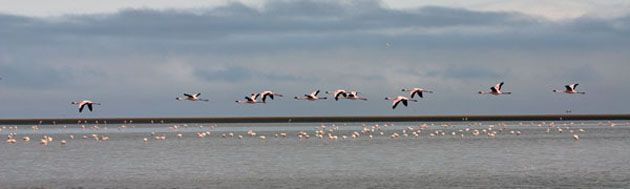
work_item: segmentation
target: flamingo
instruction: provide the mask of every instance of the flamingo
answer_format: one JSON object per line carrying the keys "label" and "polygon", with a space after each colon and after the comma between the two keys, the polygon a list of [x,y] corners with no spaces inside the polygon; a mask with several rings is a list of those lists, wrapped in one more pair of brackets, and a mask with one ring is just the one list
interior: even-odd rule
{"label": "flamingo", "polygon": [[347,96],[346,99],[353,100],[367,100],[367,98],[360,97],[358,96],[358,92],[356,91],[352,91],[348,93],[347,92]]}
{"label": "flamingo", "polygon": [[251,97],[247,97],[246,95],[245,99],[247,100],[236,100],[236,103],[240,103],[238,104],[244,103],[251,104],[262,103],[266,103],[263,101],[258,101],[256,100],[259,95],[258,93],[254,93],[250,94],[252,95]]}
{"label": "flamingo", "polygon": [[202,94],[200,93],[198,93],[194,95],[189,95],[191,94],[184,93],[185,98],[181,97],[177,97],[176,100],[183,101],[181,100],[197,101],[210,101],[207,99],[202,99],[198,97]]}
{"label": "flamingo", "polygon": [[479,91],[478,93],[483,95],[484,94],[501,95],[508,95],[512,93],[510,92],[504,92],[500,91],[502,86],[505,83],[503,82],[496,84],[495,86],[491,87],[491,91],[487,92]]}
{"label": "flamingo", "polygon": [[310,94],[305,94],[304,97],[297,97],[296,95],[295,99],[300,100],[310,100],[308,101],[323,100],[328,98],[326,97],[317,97],[317,96],[320,91],[321,90],[316,90],[318,91],[315,91]]}
{"label": "flamingo", "polygon": [[385,100],[393,100],[392,107],[392,109],[395,109],[398,104],[402,102],[404,106],[406,106],[408,105],[408,101],[416,102],[418,101],[414,99],[410,99],[406,97],[402,96],[399,96],[395,98],[387,97],[386,96]]}
{"label": "flamingo", "polygon": [[342,97],[346,98],[348,94],[348,92],[342,89],[338,89],[338,90],[333,91],[335,92],[328,91],[324,92],[327,94],[331,94],[332,93],[335,100],[337,101],[340,97],[340,96],[344,96]]}
{"label": "flamingo", "polygon": [[576,83],[575,84],[565,85],[565,89],[566,88],[564,91],[558,90],[553,90],[553,92],[558,93],[576,94],[585,94],[585,92],[580,92],[575,90],[575,88],[580,84]]}
{"label": "flamingo", "polygon": [[433,93],[433,91],[425,90],[421,88],[414,88],[412,89],[402,89],[403,92],[409,91],[410,97],[413,98],[414,98],[414,97],[416,93],[420,98],[423,98],[423,92],[429,93]]}
{"label": "flamingo", "polygon": [[274,96],[278,96],[283,97],[283,95],[278,93],[276,93],[272,91],[264,91],[258,94],[261,96],[262,100],[262,102],[265,102],[266,98],[268,97],[272,99],[273,101],[274,97]]}
{"label": "flamingo", "polygon": [[93,111],[93,105],[92,107],[93,103],[95,105],[101,105],[100,103],[96,103],[89,100],[82,100],[84,101],[76,102],[73,101],[72,104],[78,104],[79,110],[79,112],[82,112],[83,108],[87,105],[88,108],[90,112]]}

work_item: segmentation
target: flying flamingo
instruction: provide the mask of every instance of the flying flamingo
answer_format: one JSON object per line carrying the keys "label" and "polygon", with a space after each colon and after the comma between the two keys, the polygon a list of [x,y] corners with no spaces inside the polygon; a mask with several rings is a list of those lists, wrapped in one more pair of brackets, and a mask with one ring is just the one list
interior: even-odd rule
{"label": "flying flamingo", "polygon": [[336,90],[334,92],[328,91],[324,92],[327,94],[331,94],[332,93],[335,100],[337,101],[340,97],[341,96],[343,96],[343,98],[346,98],[348,93],[347,91],[340,89]]}
{"label": "flying flamingo", "polygon": [[181,97],[177,97],[176,100],[182,101],[180,100],[198,101],[210,101],[207,99],[201,99],[198,97],[202,94],[200,93],[198,93],[194,95],[189,95],[191,94],[184,93],[185,98]]}
{"label": "flying flamingo", "polygon": [[559,90],[553,90],[553,92],[558,93],[576,94],[585,94],[585,92],[580,92],[575,90],[575,88],[580,84],[576,83],[575,84],[567,85],[565,85],[565,88],[567,88],[563,91]]}
{"label": "flying flamingo", "polygon": [[251,104],[262,103],[266,103],[263,101],[258,101],[256,100],[259,95],[258,93],[253,93],[251,97],[247,97],[246,95],[245,99],[247,100],[236,100],[236,103],[240,103],[238,104],[244,103]]}
{"label": "flying flamingo", "polygon": [[296,95],[295,99],[300,100],[307,100],[311,101],[327,99],[327,97],[317,97],[317,96],[320,91],[321,90],[316,90],[318,91],[315,91],[310,94],[305,94],[304,97],[297,97]]}
{"label": "flying flamingo", "polygon": [[487,92],[479,91],[478,93],[483,95],[484,94],[501,95],[508,95],[512,93],[510,92],[504,92],[500,91],[502,86],[505,83],[503,82],[497,84],[493,87],[491,87],[491,91]]}
{"label": "flying flamingo", "polygon": [[346,99],[353,100],[367,100],[367,98],[361,97],[358,96],[358,92],[356,91],[352,91],[348,93],[347,92],[347,96]]}
{"label": "flying flamingo", "polygon": [[414,98],[414,97],[416,93],[420,98],[423,98],[423,92],[429,93],[433,93],[433,91],[425,90],[421,88],[414,88],[412,89],[402,89],[403,92],[409,91],[410,97],[413,98]]}
{"label": "flying flamingo", "polygon": [[392,107],[392,109],[394,109],[396,108],[398,104],[402,102],[404,106],[406,106],[408,105],[408,101],[416,102],[418,101],[414,99],[410,99],[406,97],[402,96],[399,96],[395,98],[387,97],[386,96],[385,100],[393,100]]}
{"label": "flying flamingo", "polygon": [[84,101],[76,102],[73,101],[72,104],[78,104],[79,110],[79,112],[82,112],[83,108],[87,105],[88,108],[90,112],[93,110],[93,105],[92,107],[93,103],[95,105],[101,105],[100,103],[96,103],[88,100],[82,100]]}
{"label": "flying flamingo", "polygon": [[261,96],[262,100],[262,102],[265,102],[266,98],[268,97],[272,99],[273,101],[274,97],[274,96],[278,96],[283,97],[283,95],[278,93],[276,93],[272,91],[264,91],[258,94]]}

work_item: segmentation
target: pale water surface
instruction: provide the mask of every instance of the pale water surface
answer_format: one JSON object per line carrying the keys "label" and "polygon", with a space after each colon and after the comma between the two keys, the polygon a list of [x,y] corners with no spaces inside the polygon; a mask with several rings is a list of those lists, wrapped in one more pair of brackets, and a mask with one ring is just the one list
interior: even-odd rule
{"label": "pale water surface", "polygon": [[[480,125],[468,126],[469,122],[430,122],[418,138],[410,136],[393,139],[389,136],[408,127],[418,128],[419,123],[397,123],[393,126],[383,127],[386,123],[367,123],[367,128],[379,124],[385,135],[376,134],[372,141],[363,133],[359,138],[342,140],[342,136],[361,129],[361,123],[336,123],[339,140],[319,139],[314,136],[315,127],[325,124],[329,130],[332,123],[285,123],[219,124],[213,129],[208,128],[211,124],[189,124],[187,128],[168,129],[175,124],[131,124],[125,129],[118,129],[121,125],[99,125],[100,129],[89,129],[95,124],[87,124],[84,130],[78,125],[41,125],[37,131],[23,125],[17,130],[1,130],[3,140],[0,144],[0,188],[28,188],[37,187],[60,188],[206,188],[210,187],[301,188],[387,188],[448,187],[559,187],[564,188],[595,187],[625,188],[630,186],[630,128],[625,121],[612,121],[617,124],[612,128],[608,121],[568,122],[555,122],[555,127],[561,126],[565,131],[559,134],[554,127],[548,135],[545,131],[550,122],[539,127],[540,122],[503,122],[508,125],[492,139],[483,133],[474,137],[468,131],[462,139],[459,129],[487,129],[489,125],[495,125],[495,131],[501,127],[498,122],[484,122]],[[80,139],[84,135],[107,135],[110,141],[96,141],[92,138]],[[5,141],[8,133],[17,133],[17,144],[10,144]],[[54,141],[45,146],[38,142],[43,135],[54,137]],[[312,138],[298,141],[298,131],[307,131]],[[264,140],[245,134],[249,129],[268,138]],[[198,138],[196,132],[212,131],[210,137]],[[220,136],[230,132],[245,137],[241,139]],[[432,137],[428,134],[442,129],[447,135]],[[166,140],[154,140],[150,132],[166,136]],[[572,130],[581,137],[579,141],[574,140],[568,130]],[[275,138],[275,133],[285,132],[290,136]],[[31,142],[21,141],[24,136],[30,136]],[[512,135],[508,131],[520,131],[522,135]],[[69,142],[63,146],[59,142],[62,138]],[[183,134],[183,139],[176,138],[177,133]],[[577,133],[581,127],[586,133]],[[457,132],[457,136],[451,136],[452,131]],[[141,141],[145,137],[149,138],[148,142]],[[69,139],[69,135],[74,135],[75,139]]]}

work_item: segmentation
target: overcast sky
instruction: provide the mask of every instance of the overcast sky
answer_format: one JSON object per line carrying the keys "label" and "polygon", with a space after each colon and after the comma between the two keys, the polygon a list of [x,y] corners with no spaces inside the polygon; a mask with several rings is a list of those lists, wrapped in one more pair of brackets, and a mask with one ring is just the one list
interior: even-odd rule
{"label": "overcast sky", "polygon": [[[104,2],[86,1],[0,1],[0,101],[0,118],[133,117],[223,116],[418,115],[490,114],[529,114],[562,113],[569,108],[576,113],[629,113],[630,52],[630,1],[497,1],[483,0],[453,1],[243,1],[108,1]],[[343,89],[360,91],[369,101],[297,101],[292,98],[317,90]],[[403,95],[400,88],[420,87],[436,91],[418,102],[393,110],[383,97]],[[282,93],[286,96],[262,105],[234,104],[248,94],[268,89]],[[475,93],[480,90],[487,90],[499,81],[505,81],[504,90],[514,92],[509,96],[482,96]],[[92,112],[78,113],[71,101],[87,99],[103,103]],[[200,92],[210,102],[179,102],[174,99],[185,92],[192,93]],[[555,94],[550,91],[575,82],[586,95]]]}

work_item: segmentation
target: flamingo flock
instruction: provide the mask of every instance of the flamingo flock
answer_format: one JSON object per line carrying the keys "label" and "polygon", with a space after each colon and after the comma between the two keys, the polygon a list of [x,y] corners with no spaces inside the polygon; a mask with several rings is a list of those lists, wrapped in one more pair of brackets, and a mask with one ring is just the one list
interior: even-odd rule
{"label": "flamingo flock", "polygon": [[[201,139],[218,135],[222,138],[234,138],[240,140],[248,137],[262,141],[270,139],[281,139],[294,137],[299,141],[307,140],[311,138],[319,139],[323,141],[352,140],[382,140],[404,138],[415,139],[449,137],[453,139],[464,139],[470,137],[475,138],[484,137],[490,140],[503,134],[503,138],[510,136],[516,137],[531,134],[555,135],[561,138],[571,139],[577,142],[581,139],[581,135],[586,135],[587,129],[602,130],[596,128],[614,128],[619,124],[611,121],[595,123],[591,122],[576,123],[563,120],[559,123],[542,121],[537,123],[533,122],[526,123],[522,122],[465,122],[461,123],[445,122],[406,124],[402,126],[397,126],[393,123],[385,124],[376,124],[356,123],[352,125],[345,123],[341,125],[332,124],[315,126],[314,130],[280,131],[266,131],[259,133],[253,130],[243,131],[232,131],[228,129],[215,130],[220,125],[214,124],[204,126],[200,124],[192,125],[185,124],[177,125],[160,124],[155,127],[149,127],[143,126],[143,129],[152,128],[157,130],[144,134],[136,135],[136,131],[130,132],[139,138],[140,142],[147,143],[153,141],[163,141],[169,138],[179,139],[192,138],[197,138]],[[8,131],[6,143],[15,144],[21,141],[28,144],[33,138],[45,147],[55,141],[59,141],[59,145],[63,146],[71,144],[75,140],[90,140],[104,142],[110,141],[110,136],[105,135],[112,132],[103,132],[99,134],[99,130],[108,130],[107,125],[101,127],[97,125],[86,127],[87,122],[78,122],[76,126],[65,126],[56,128],[61,130],[70,129],[76,129],[66,134],[55,134],[55,136],[49,136],[38,132],[40,125],[32,126],[34,136],[25,136],[18,133],[24,129],[17,126],[0,126],[0,133]],[[134,122],[130,121],[117,127],[118,132],[122,132],[128,129],[135,129]],[[403,103],[412,100],[405,97],[397,97],[398,103]],[[626,122],[625,127],[630,126],[630,122]],[[75,130],[80,128],[80,132]],[[74,137],[76,133],[79,137]]]}
{"label": "flamingo flock", "polygon": [[[405,88],[400,91],[406,92],[408,96],[386,97],[385,100],[392,101],[392,109],[394,109],[401,103],[407,107],[409,102],[418,102],[414,97],[424,98],[425,94],[433,94],[433,91],[420,88],[411,88],[409,89]],[[275,97],[283,97],[284,95],[270,90],[266,90],[258,93],[253,93],[249,96],[245,96],[243,100],[235,100],[236,103],[241,104],[262,104],[267,103],[268,100],[274,100]],[[345,99],[348,100],[356,100],[367,101],[368,99],[362,96],[360,96],[358,91],[355,91],[340,89],[332,91],[325,91],[325,94],[332,95],[332,99],[336,101]],[[513,92],[503,91],[502,89],[505,82],[500,82],[490,88],[490,91],[479,91],[478,94],[483,95],[487,94],[496,96],[501,95],[509,95]],[[328,99],[328,97],[323,97],[317,96],[320,94],[320,90],[315,90],[309,94],[305,94],[301,97],[295,96],[294,99],[301,100],[315,101]],[[585,92],[576,90],[578,83],[565,85],[565,90],[553,90],[554,93],[577,94],[585,94]],[[177,97],[176,100],[181,101],[210,101],[207,99],[202,99],[198,97],[202,94],[198,93],[192,95],[184,92],[184,97]],[[77,104],[79,111],[81,113],[86,105],[90,111],[93,111],[93,105],[102,105],[99,103],[95,103],[89,100],[85,100],[78,102],[72,102],[72,104]]]}

